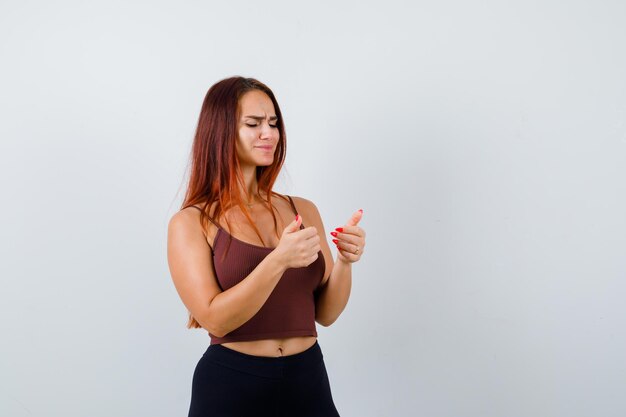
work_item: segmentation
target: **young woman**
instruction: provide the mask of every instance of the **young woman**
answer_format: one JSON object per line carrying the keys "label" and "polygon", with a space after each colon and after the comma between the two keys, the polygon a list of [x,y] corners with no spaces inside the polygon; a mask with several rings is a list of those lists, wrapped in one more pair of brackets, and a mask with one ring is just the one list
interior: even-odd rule
{"label": "young woman", "polygon": [[203,102],[192,150],[189,182],[182,208],[171,219],[168,226],[168,264],[177,292],[189,312],[188,328],[205,328],[212,342],[198,362],[193,375],[189,417],[206,416],[235,417],[290,416],[339,416],[333,401],[321,349],[317,341],[316,323],[329,327],[346,307],[351,287],[351,264],[361,259],[365,243],[365,232],[358,224],[362,216],[362,210],[355,212],[345,225],[330,233],[337,248],[337,260],[333,260],[319,212],[313,202],[301,197],[285,196],[271,191],[286,155],[286,136],[280,109],[272,91],[264,84],[252,78],[232,77],[218,82],[210,88]]}

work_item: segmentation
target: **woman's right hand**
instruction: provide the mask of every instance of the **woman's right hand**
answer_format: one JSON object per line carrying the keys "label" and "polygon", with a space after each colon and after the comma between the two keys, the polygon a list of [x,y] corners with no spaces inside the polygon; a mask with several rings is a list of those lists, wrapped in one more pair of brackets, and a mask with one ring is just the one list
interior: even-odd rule
{"label": "woman's right hand", "polygon": [[282,261],[286,268],[298,268],[308,266],[318,258],[318,254],[321,249],[320,243],[320,238],[316,228],[312,225],[301,230],[299,228],[302,222],[302,218],[298,215],[296,219],[289,224],[284,230],[278,245],[273,251]]}

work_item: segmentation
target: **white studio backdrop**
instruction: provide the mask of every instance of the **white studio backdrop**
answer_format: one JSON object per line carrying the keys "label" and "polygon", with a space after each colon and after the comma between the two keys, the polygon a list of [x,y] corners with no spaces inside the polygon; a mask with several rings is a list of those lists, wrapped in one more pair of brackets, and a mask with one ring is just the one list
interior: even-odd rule
{"label": "white studio backdrop", "polygon": [[322,214],[327,234],[361,207],[368,248],[353,269],[353,290],[348,306],[335,325],[318,328],[336,405],[343,417],[406,416],[453,417],[614,417],[626,415],[626,308],[623,303],[626,287],[626,5],[620,1],[565,1],[318,2],[110,1],[3,1],[0,6],[0,185],[2,189],[0,395],[0,415],[84,417],[185,416],[189,405],[192,371],[210,341],[205,331],[185,329],[187,313],[170,279],[166,256],[166,224],[182,202],[183,178],[202,101],[211,84],[233,75],[253,76],[272,87],[284,114],[288,141],[287,162],[275,190],[313,200]]}

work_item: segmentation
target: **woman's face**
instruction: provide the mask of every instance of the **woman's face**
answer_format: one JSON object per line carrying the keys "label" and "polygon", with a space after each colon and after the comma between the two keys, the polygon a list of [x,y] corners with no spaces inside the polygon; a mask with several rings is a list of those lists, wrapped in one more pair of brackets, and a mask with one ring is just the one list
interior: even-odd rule
{"label": "woman's face", "polygon": [[274,159],[274,155],[279,139],[279,131],[277,127],[277,119],[272,101],[264,92],[257,90],[251,90],[244,94],[241,98],[239,103],[241,116],[238,122],[238,138],[236,144],[237,155],[242,166],[267,166],[272,164]]}

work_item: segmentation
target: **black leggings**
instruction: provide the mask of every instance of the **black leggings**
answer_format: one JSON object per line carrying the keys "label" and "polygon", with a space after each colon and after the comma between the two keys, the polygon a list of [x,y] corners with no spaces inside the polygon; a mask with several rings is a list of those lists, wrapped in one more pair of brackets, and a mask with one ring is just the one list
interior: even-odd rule
{"label": "black leggings", "polygon": [[319,343],[316,341],[314,345],[302,352],[292,355],[276,357],[263,357],[245,354],[218,344],[210,345],[197,364],[193,376],[191,402],[188,417],[195,417],[322,417],[340,417],[332,398],[328,377]]}

